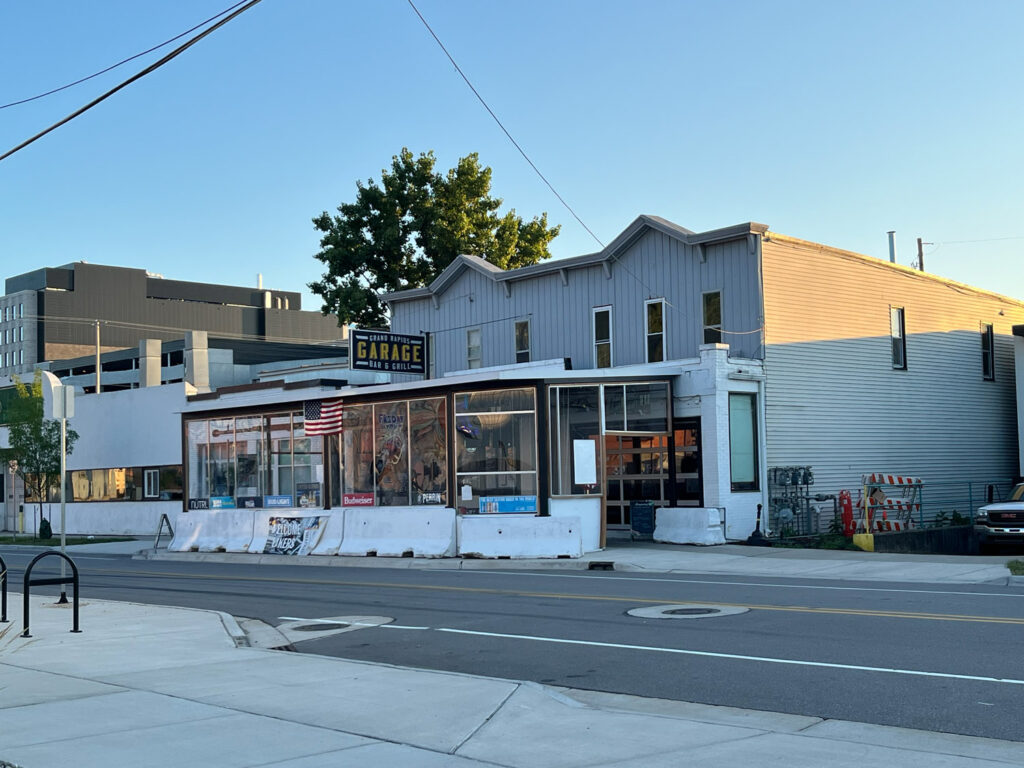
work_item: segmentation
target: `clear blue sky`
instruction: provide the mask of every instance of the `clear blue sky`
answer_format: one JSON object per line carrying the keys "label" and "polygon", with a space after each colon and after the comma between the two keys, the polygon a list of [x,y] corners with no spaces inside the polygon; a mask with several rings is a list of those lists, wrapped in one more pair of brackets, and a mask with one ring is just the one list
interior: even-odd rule
{"label": "clear blue sky", "polygon": [[[417,0],[418,7],[507,128],[596,235],[607,243],[640,213],[655,213],[696,231],[759,220],[778,232],[886,258],[886,230],[896,229],[898,260],[909,265],[923,236],[928,271],[1023,299],[1024,59],[1020,39],[1024,2],[658,2]],[[493,191],[525,217],[545,211],[564,228],[552,247],[555,258],[596,251],[599,246],[559,203],[487,115],[405,1],[265,0],[167,65],[0,164],[0,277],[75,260],[148,268],[169,278],[253,285],[261,271],[266,287],[304,291],[303,308],[321,306],[304,286],[322,273],[312,216],[354,198],[356,179],[376,178],[399,149],[435,150],[442,170],[473,150],[493,169]],[[25,98],[82,77],[171,37],[232,4],[230,0],[99,0],[5,3],[0,10],[0,103]],[[169,47],[60,94],[0,111],[0,153],[9,149],[160,57]]]}

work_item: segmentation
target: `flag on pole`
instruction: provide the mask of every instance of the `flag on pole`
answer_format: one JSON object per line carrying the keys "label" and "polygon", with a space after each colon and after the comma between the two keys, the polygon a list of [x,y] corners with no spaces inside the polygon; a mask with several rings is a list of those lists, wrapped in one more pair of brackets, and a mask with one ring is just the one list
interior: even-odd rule
{"label": "flag on pole", "polygon": [[318,399],[304,401],[304,431],[307,436],[325,435],[341,433],[343,425],[343,400],[323,400]]}

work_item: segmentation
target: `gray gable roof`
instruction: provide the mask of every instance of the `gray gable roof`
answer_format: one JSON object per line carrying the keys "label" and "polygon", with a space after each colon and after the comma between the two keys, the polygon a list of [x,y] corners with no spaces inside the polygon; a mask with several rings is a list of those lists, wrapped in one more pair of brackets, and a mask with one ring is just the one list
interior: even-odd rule
{"label": "gray gable roof", "polygon": [[768,225],[749,222],[709,231],[697,233],[660,217],[651,215],[640,215],[610,243],[598,252],[560,259],[546,261],[512,270],[504,270],[477,256],[461,255],[455,258],[429,286],[393,292],[381,297],[388,303],[419,299],[441,294],[454,282],[465,269],[474,269],[497,282],[521,280],[571,269],[587,267],[615,260],[622,252],[649,231],[654,230],[690,245],[698,245],[730,241],[752,234],[762,234],[768,230]]}

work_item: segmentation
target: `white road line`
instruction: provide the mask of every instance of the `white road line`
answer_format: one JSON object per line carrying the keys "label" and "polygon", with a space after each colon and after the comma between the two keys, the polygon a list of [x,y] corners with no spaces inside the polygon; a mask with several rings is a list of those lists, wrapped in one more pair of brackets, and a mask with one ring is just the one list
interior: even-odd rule
{"label": "white road line", "polygon": [[499,638],[584,646],[666,653],[780,664],[906,675],[972,681],[1024,685],[1024,680],[912,670],[787,659],[647,646],[522,635],[476,631],[447,628],[435,628],[440,632]]}
{"label": "white road line", "polygon": [[278,619],[282,621],[292,621],[310,623],[318,623],[338,625],[343,624],[347,626],[351,626],[373,628],[386,628],[412,630],[427,630],[431,627],[422,626],[400,625],[363,622],[351,622],[340,620],[303,618],[297,617],[279,616]]}
{"label": "white road line", "polygon": [[[868,592],[902,593],[915,594],[977,596],[986,596],[1024,599],[1024,593],[992,593],[936,590],[830,586],[826,585],[802,585],[756,582],[750,582],[642,577],[609,576],[553,573],[478,570],[473,573],[486,573],[491,575],[577,579],[597,579],[639,582],[679,583],[774,588]],[[813,576],[795,576],[792,578],[816,578]]]}

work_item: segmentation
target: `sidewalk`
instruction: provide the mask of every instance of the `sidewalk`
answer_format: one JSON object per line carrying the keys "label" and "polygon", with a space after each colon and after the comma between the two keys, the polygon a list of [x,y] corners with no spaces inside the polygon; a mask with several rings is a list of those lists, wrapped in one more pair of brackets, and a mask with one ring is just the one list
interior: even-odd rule
{"label": "sidewalk", "polygon": [[[1024,764],[1024,744],[815,718],[545,687],[537,684],[411,669],[245,647],[245,637],[232,617],[215,612],[88,600],[81,607],[82,634],[70,634],[71,610],[35,595],[32,599],[32,638],[20,638],[21,620],[0,627],[0,760],[27,768],[177,766],[293,768],[402,765],[407,768],[506,766],[529,768],[660,766],[766,766],[856,768],[866,765],[980,768]],[[13,594],[10,609],[20,620],[21,596]]]}
{"label": "sidewalk", "polygon": [[[581,570],[609,566],[616,571],[664,573],[692,573],[767,577],[832,579],[896,582],[963,583],[1024,583],[1024,577],[1012,577],[1004,564],[1014,555],[985,556],[919,555],[865,552],[861,551],[758,547],[735,544],[712,546],[673,545],[648,542],[611,541],[605,550],[586,554],[579,559],[459,559],[292,556],[210,552],[172,553],[165,550],[140,549],[137,557],[149,559],[205,562],[425,569],[540,570]],[[105,545],[84,545],[99,548]]]}

